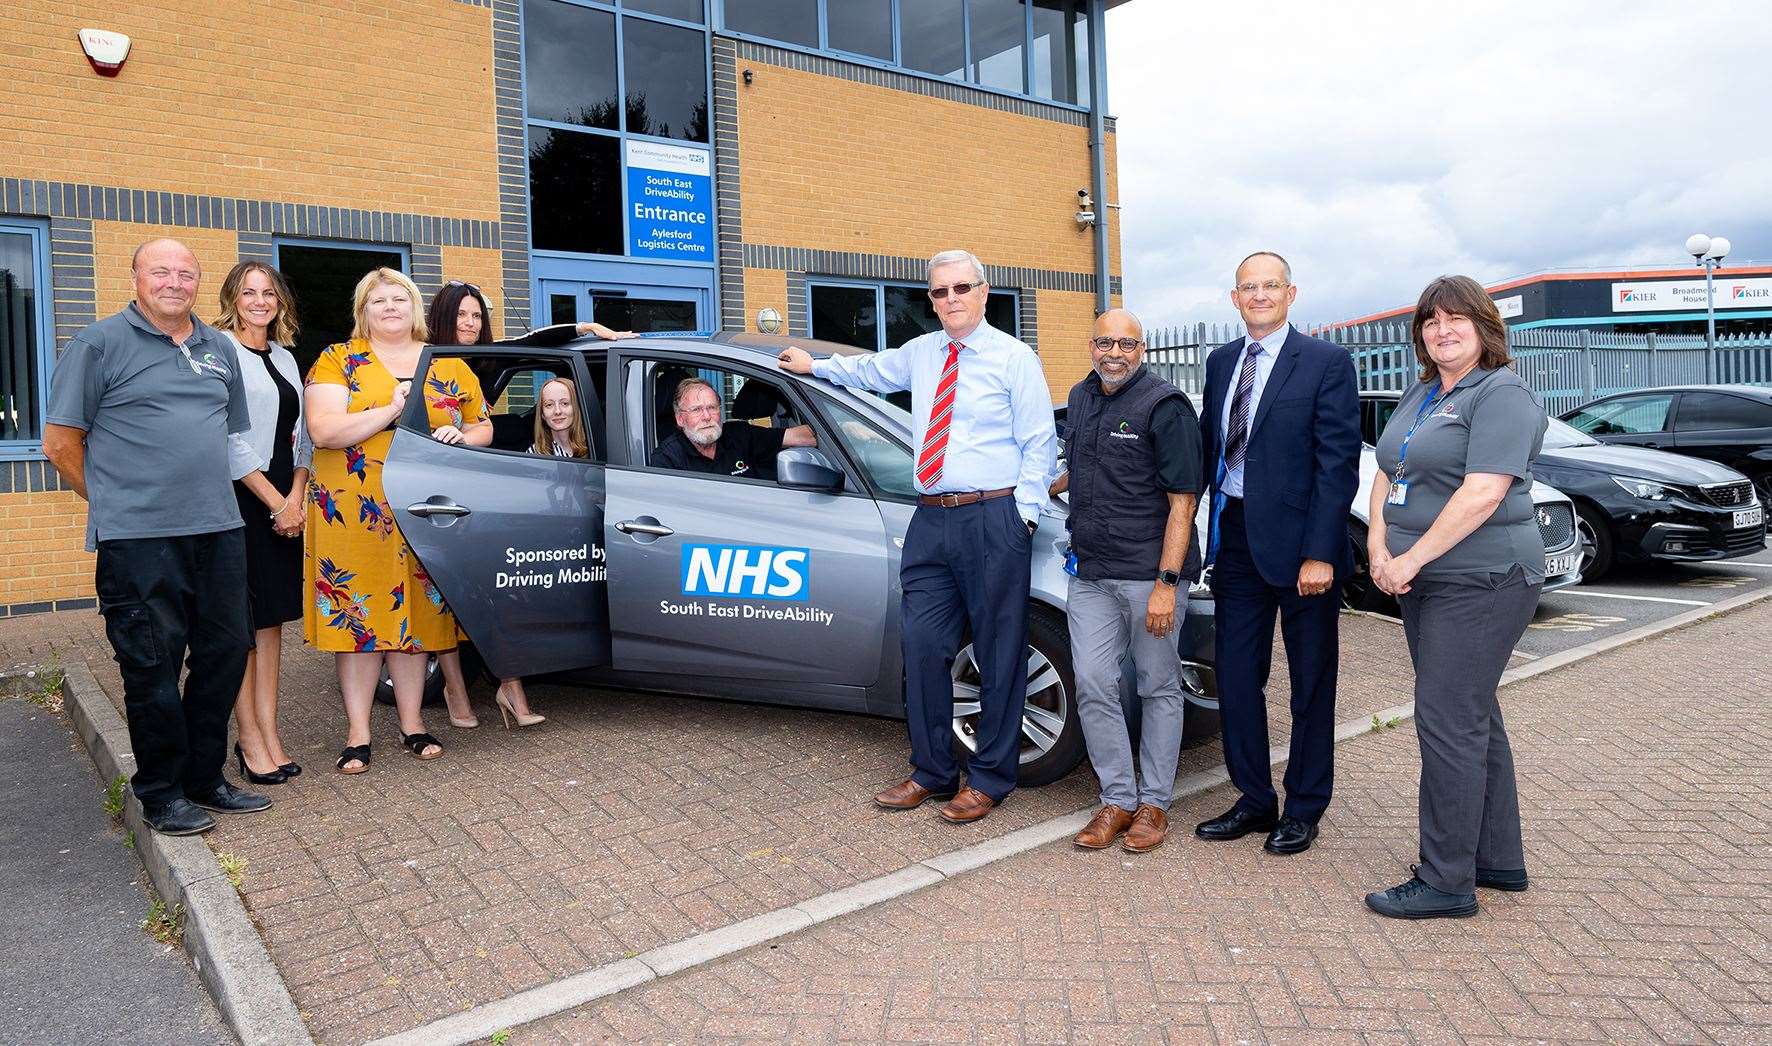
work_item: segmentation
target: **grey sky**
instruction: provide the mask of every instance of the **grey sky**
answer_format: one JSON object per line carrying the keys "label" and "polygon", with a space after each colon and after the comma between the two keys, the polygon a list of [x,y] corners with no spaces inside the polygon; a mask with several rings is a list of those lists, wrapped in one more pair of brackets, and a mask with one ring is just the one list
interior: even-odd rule
{"label": "grey sky", "polygon": [[1308,322],[1341,320],[1413,302],[1422,285],[1440,273],[1460,272],[1488,282],[1549,267],[1692,263],[1680,250],[1692,231],[1730,237],[1733,261],[1772,258],[1772,5],[1744,0],[1703,4],[1502,0],[1482,5],[1365,0],[1245,4],[1134,0],[1108,15],[1110,101],[1118,126],[1126,301],[1153,325],[1236,318],[1227,298],[1235,261],[1256,249],[1287,255],[1300,291],[1293,318]]}

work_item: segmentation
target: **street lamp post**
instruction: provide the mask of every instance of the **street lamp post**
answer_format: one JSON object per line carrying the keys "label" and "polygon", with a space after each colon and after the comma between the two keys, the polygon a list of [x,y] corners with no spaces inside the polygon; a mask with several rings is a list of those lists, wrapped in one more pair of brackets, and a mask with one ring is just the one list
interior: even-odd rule
{"label": "street lamp post", "polygon": [[1730,241],[1722,237],[1711,237],[1701,232],[1690,237],[1686,242],[1686,251],[1694,256],[1695,264],[1705,269],[1707,314],[1707,328],[1706,383],[1716,382],[1717,366],[1713,275],[1731,249]]}

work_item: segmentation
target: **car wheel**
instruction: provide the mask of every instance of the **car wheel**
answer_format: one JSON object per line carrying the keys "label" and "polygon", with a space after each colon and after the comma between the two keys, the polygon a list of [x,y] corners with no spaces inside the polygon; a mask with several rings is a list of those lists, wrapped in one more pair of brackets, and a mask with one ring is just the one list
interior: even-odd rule
{"label": "car wheel", "polygon": [[1582,549],[1581,575],[1585,582],[1596,581],[1610,571],[1613,561],[1613,541],[1608,521],[1599,510],[1584,504],[1578,504],[1576,511],[1576,526]]}
{"label": "car wheel", "polygon": [[1367,547],[1367,527],[1351,519],[1348,525],[1349,539],[1353,549],[1354,569],[1344,581],[1341,588],[1343,606],[1349,609],[1398,616],[1399,610],[1394,598],[1383,592],[1372,582]]}
{"label": "car wheel", "polygon": [[[445,680],[438,667],[436,656],[432,655],[426,659],[426,673],[423,706],[428,707],[444,703]],[[390,706],[394,704],[394,693],[392,680],[384,660],[381,666],[374,698],[379,703]]]}
{"label": "car wheel", "polygon": [[[1025,665],[1028,676],[1027,696],[1021,727],[1019,784],[1035,788],[1061,779],[1084,760],[1085,744],[1076,706],[1076,695],[1067,630],[1061,618],[1041,608],[1030,609],[1028,623],[1029,643]],[[952,670],[954,693],[953,726],[957,754],[963,759],[977,750],[980,678],[971,643],[966,644],[955,657]]]}

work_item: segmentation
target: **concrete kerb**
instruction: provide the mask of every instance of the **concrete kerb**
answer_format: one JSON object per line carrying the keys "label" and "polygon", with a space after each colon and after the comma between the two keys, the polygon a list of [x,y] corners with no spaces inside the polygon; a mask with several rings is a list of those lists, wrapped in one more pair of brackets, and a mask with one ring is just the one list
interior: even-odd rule
{"label": "concrete kerb", "polygon": [[[230,1028],[245,1046],[306,1046],[314,1042],[286,986],[240,898],[202,838],[161,836],[146,825],[138,800],[124,788],[124,825],[134,833],[135,847],[155,889],[169,909],[182,905],[184,920],[183,943],[197,973]],[[125,721],[84,664],[77,661],[67,667],[63,687],[64,706],[77,733],[85,743],[102,781],[108,784],[120,775],[126,778],[136,769]]]}

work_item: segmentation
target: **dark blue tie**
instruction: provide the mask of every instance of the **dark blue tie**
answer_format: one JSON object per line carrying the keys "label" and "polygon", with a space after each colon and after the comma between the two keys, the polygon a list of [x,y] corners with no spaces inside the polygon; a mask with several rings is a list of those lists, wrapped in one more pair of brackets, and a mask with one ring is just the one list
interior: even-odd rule
{"label": "dark blue tie", "polygon": [[1225,459],[1227,470],[1240,467],[1246,455],[1249,424],[1254,383],[1258,364],[1256,358],[1261,350],[1261,342],[1250,340],[1240,370],[1231,408],[1230,420],[1227,429]]}

